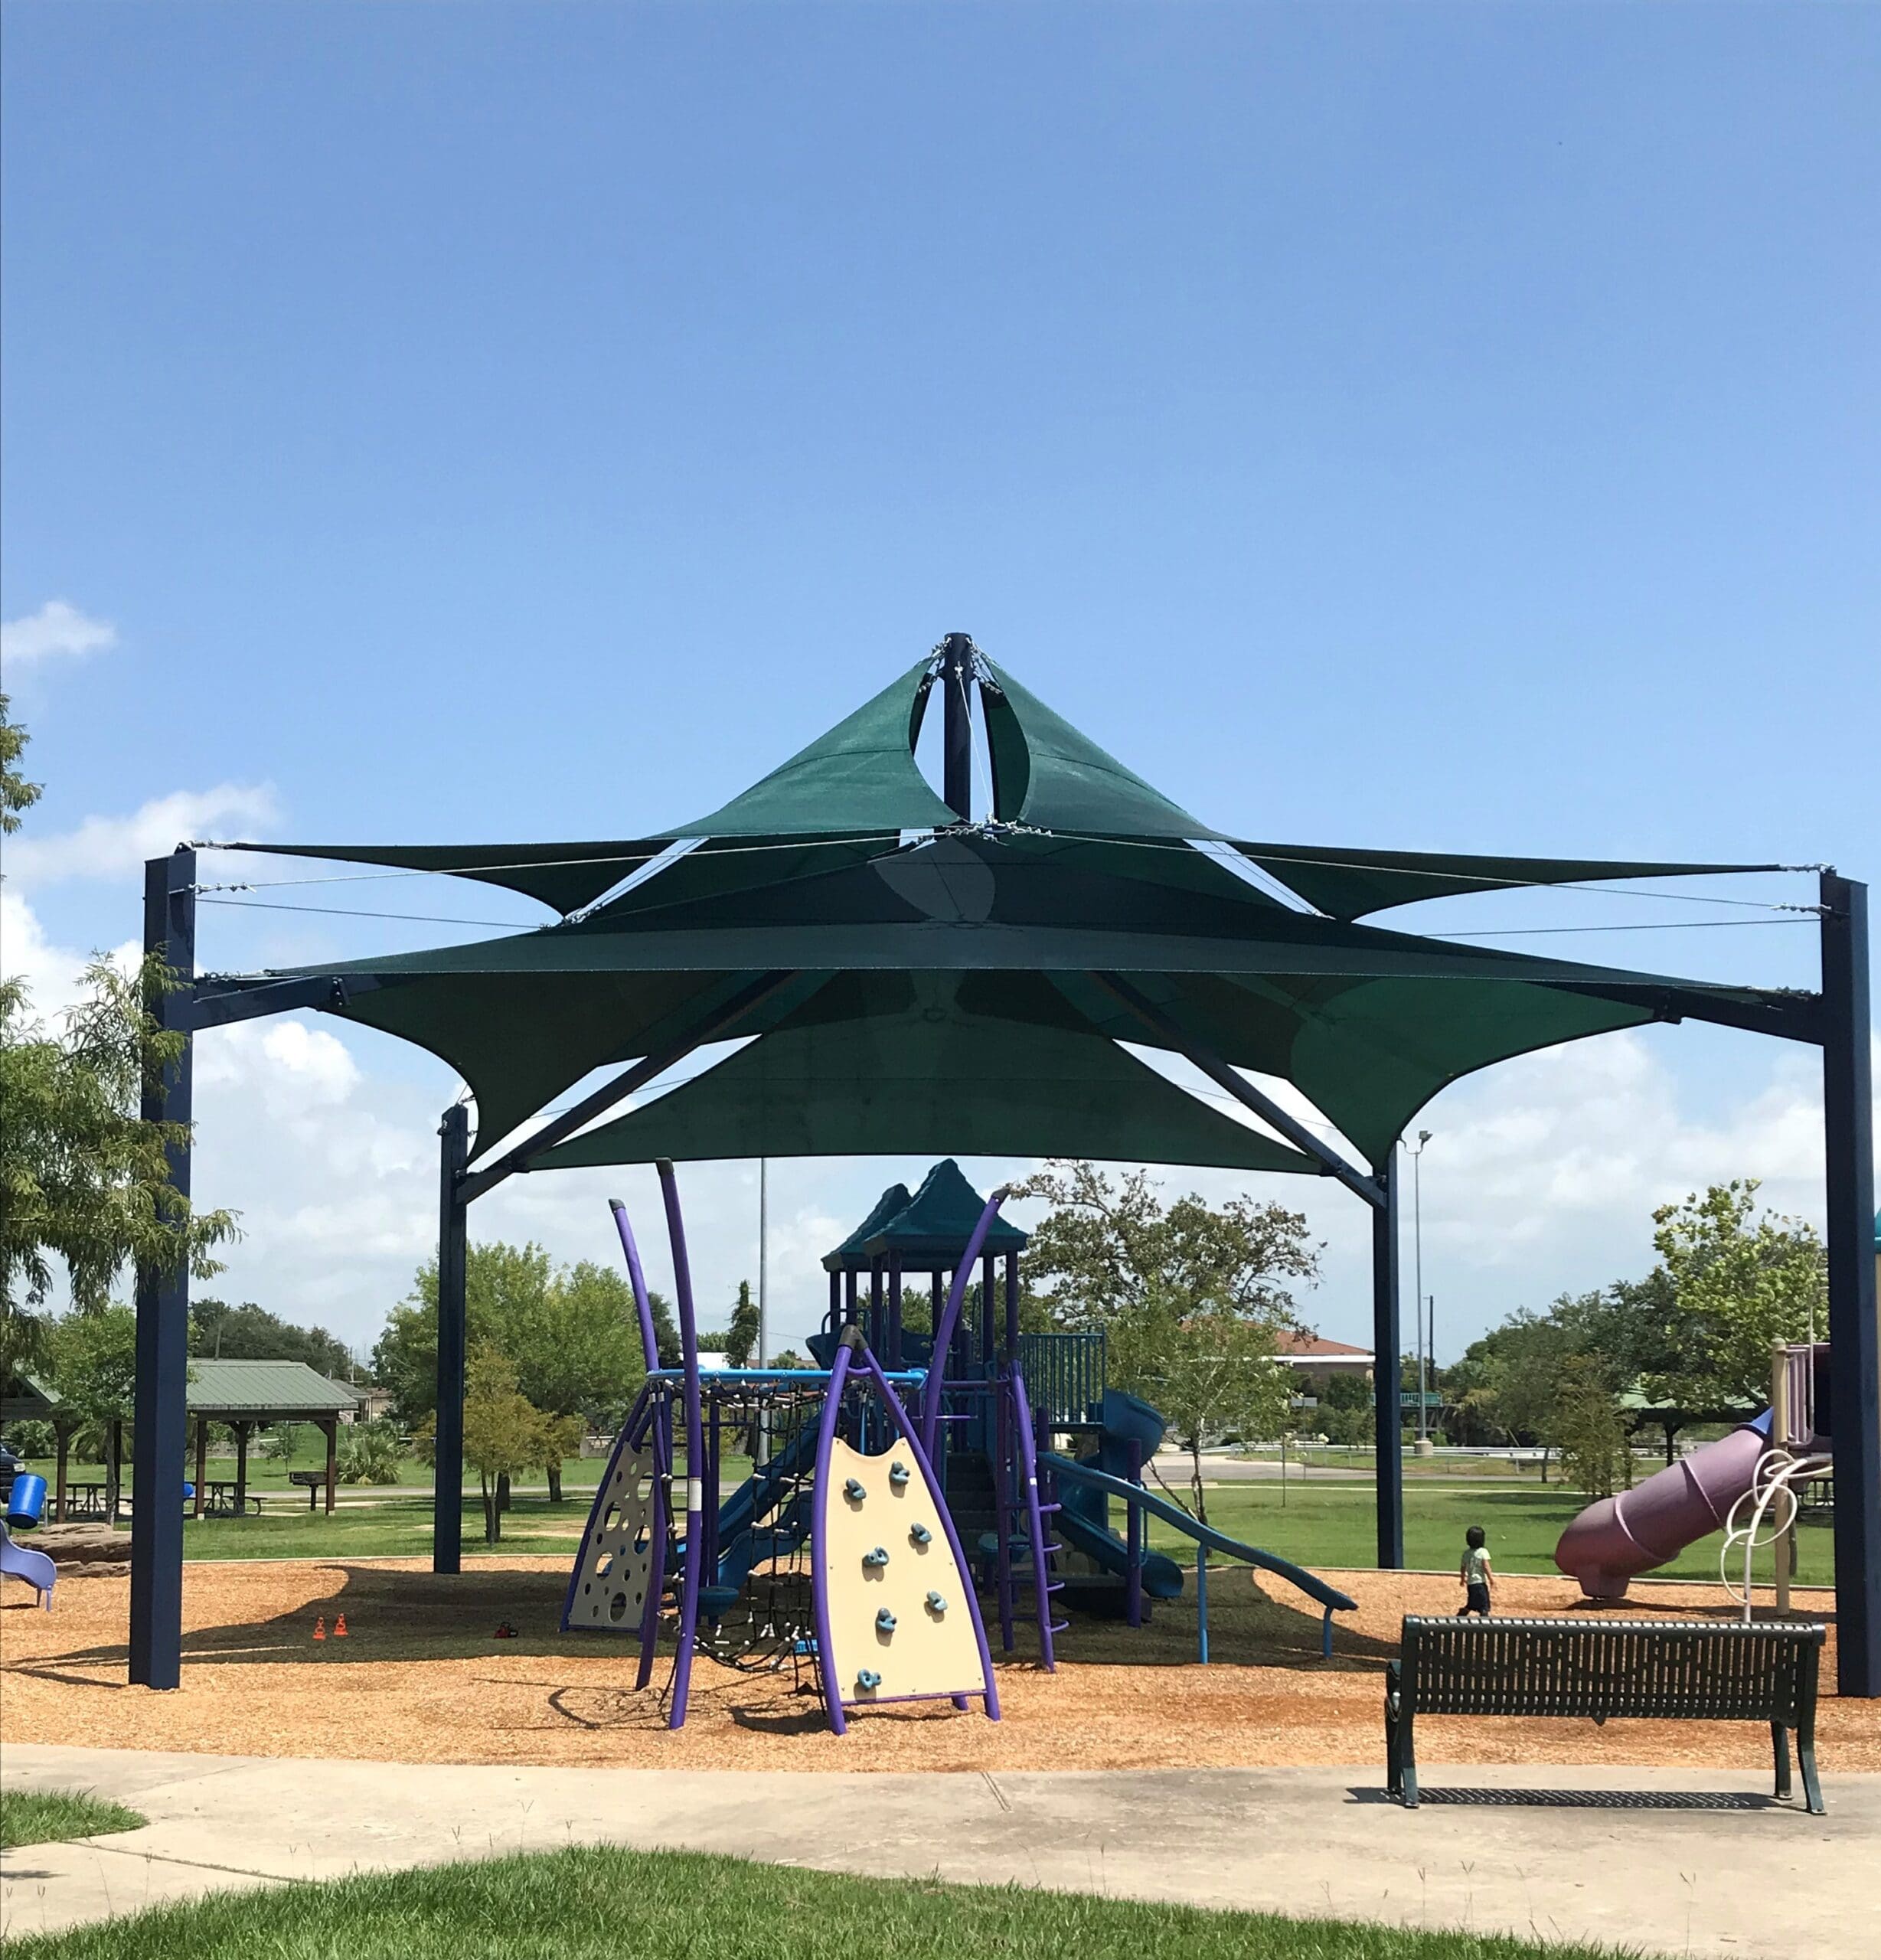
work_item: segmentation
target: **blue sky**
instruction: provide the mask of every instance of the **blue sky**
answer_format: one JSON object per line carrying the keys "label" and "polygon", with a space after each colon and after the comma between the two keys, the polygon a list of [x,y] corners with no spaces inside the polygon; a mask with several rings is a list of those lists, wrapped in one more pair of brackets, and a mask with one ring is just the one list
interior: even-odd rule
{"label": "blue sky", "polygon": [[[52,1001],[71,952],[135,931],[136,841],[174,813],[217,834],[397,839],[615,835],[688,815],[750,780],[952,629],[963,629],[1090,733],[1214,823],[1275,838],[1881,866],[1875,779],[1881,15],[1860,8],[982,6],[107,6],[11,0],[5,84],[5,616],[30,622],[57,601],[113,637],[80,652],[58,613],[7,671],[47,793],[9,884],[13,950]],[[1462,1332],[1510,1305],[1642,1263],[1651,1197],[1700,1176],[1762,1174],[1785,1204],[1812,1210],[1807,1059],[1712,1032],[1677,1031],[1576,1050],[1455,1089],[1432,1110],[1426,1247]],[[450,1083],[428,1058],[312,1024],[205,1062],[204,1165],[250,1221],[231,1279],[369,1334],[423,1236],[429,1129]],[[1809,984],[1808,931],[1753,926],[1545,942],[1672,971]],[[206,912],[205,959],[228,968],[413,941],[429,926]],[[809,1248],[904,1165],[782,1171],[777,1202]],[[1339,1200],[1314,1189],[1308,1216],[1333,1243],[1314,1314],[1331,1333],[1363,1334],[1360,1250]],[[1731,916],[1628,900],[1478,901],[1470,926]],[[586,1189],[493,1212],[490,1230],[540,1229],[563,1253],[606,1252]],[[700,1173],[717,1285],[749,1266],[746,1171]],[[530,907],[403,886],[395,909],[521,919]],[[1795,877],[1739,892],[1807,900]],[[296,1123],[325,1141],[270,1156]]]}

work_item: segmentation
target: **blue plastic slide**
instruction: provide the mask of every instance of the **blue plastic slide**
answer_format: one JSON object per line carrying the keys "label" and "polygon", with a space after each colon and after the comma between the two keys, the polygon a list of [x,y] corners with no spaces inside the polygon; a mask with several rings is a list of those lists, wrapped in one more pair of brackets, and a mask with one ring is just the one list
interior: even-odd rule
{"label": "blue plastic slide", "polygon": [[[1204,1547],[1284,1579],[1327,1610],[1356,1610],[1356,1602],[1311,1572],[1282,1558],[1230,1537],[1200,1522],[1179,1506],[1141,1487],[1055,1453],[1041,1451],[1039,1460],[1060,1483],[1081,1486],[1138,1505]],[[1097,1557],[1112,1570],[1124,1570],[1125,1543],[1111,1531],[1097,1533],[1066,1506],[1059,1513],[1058,1524],[1070,1541]],[[1151,1553],[1144,1569],[1145,1589],[1157,1597],[1176,1597],[1181,1589],[1181,1570],[1160,1554]],[[1176,1584],[1168,1591],[1157,1590],[1150,1583],[1150,1568],[1158,1559],[1176,1575]],[[1109,1550],[1100,1553],[1084,1540],[1086,1534]]]}
{"label": "blue plastic slide", "polygon": [[12,1539],[4,1521],[0,1521],[0,1576],[15,1576],[34,1588],[38,1596],[38,1604],[50,1612],[57,1573],[53,1560],[47,1555],[18,1544]]}

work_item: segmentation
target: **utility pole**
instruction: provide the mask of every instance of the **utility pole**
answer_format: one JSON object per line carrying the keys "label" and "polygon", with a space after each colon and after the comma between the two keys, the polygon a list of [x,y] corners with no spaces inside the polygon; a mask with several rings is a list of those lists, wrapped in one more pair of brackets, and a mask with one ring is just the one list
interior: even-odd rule
{"label": "utility pole", "polygon": [[[768,1158],[761,1158],[759,1185],[759,1230],[757,1335],[754,1365],[761,1368],[766,1365],[769,1354],[768,1321]],[[760,1468],[769,1462],[769,1410],[768,1403],[760,1400],[756,1440],[756,1464]]]}
{"label": "utility pole", "polygon": [[1412,1161],[1414,1230],[1414,1293],[1416,1321],[1418,1403],[1416,1435],[1420,1443],[1427,1436],[1427,1399],[1426,1349],[1425,1312],[1426,1302],[1422,1279],[1421,1210],[1421,1155],[1432,1133],[1420,1129],[1415,1148],[1407,1147]]}

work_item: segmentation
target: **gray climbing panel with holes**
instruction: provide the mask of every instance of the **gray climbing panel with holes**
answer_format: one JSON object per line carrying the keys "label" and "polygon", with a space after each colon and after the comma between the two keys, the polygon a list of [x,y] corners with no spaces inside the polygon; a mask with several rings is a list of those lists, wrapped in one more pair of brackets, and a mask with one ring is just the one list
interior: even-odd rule
{"label": "gray climbing panel with holes", "polygon": [[636,1633],[640,1628],[652,1564],[652,1537],[657,1516],[653,1426],[648,1424],[646,1440],[638,1449],[628,1448],[624,1432],[599,1488],[576,1564],[563,1622],[564,1627]]}

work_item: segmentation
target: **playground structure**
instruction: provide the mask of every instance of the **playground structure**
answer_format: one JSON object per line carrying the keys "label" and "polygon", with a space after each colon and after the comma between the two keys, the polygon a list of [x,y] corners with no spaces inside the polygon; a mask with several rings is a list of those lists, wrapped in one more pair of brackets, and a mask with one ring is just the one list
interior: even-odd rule
{"label": "playground structure", "polygon": [[1773,1350],[1772,1402],[1764,1411],[1627,1491],[1598,1500],[1569,1524],[1556,1547],[1555,1563],[1593,1599],[1615,1600],[1625,1597],[1631,1579],[1668,1563],[1688,1545],[1722,1530],[1720,1567],[1723,1583],[1749,1622],[1752,1617],[1752,1559],[1758,1549],[1775,1544],[1777,1609],[1788,1610],[1794,1528],[1799,1509],[1798,1487],[1833,1476],[1830,1350],[1827,1344],[1777,1344]]}
{"label": "playground structure", "polygon": [[[1399,1142],[1422,1107],[1447,1083],[1511,1057],[1617,1030],[1696,1019],[1816,1048],[1823,1068],[1829,1338],[1834,1342],[1838,1687],[1846,1696],[1881,1697],[1881,1328],[1875,1309],[1866,887],[1815,867],[1819,989],[1727,985],[1428,937],[1369,923],[1393,906],[1474,893],[1797,867],[1470,855],[1253,841],[1213,827],[1145,782],[958,633],[952,632],[869,701],[718,809],[661,830],[576,843],[186,844],[146,865],[144,950],[177,976],[153,1009],[178,1052],[152,1079],[146,1114],[187,1126],[195,1034],[256,1017],[311,1009],[426,1047],[468,1084],[440,1124],[438,1374],[433,1570],[460,1572],[466,1257],[469,1205],[514,1176],[567,1167],[730,1158],[932,1155],[1079,1158],[1331,1177],[1370,1214],[1374,1352],[1401,1352]],[[229,884],[201,880],[198,849],[282,854],[371,867],[327,875],[467,878],[542,903],[550,922],[484,941],[241,974],[198,971],[198,898],[267,884],[250,857]],[[186,1450],[188,1272],[140,1272],[133,1481],[142,1489],[181,1487]],[[183,1521],[160,1505],[133,1515],[130,1677],[141,1685],[180,1684]],[[1388,1450],[1378,1462],[1376,1563],[1404,1565],[1401,1462]],[[943,710],[940,794],[914,756],[925,715]],[[1236,1109],[1227,1115],[1132,1052],[1193,1068]],[[1381,1367],[1373,1383],[1380,1434],[1398,1423],[1397,1383]],[[170,1156],[173,1188],[188,1197],[191,1152],[179,1142]],[[675,1080],[688,1056],[737,1041],[710,1067]],[[975,726],[984,730],[985,796],[975,803]]]}
{"label": "playground structure", "polygon": [[[1208,1660],[1207,1560],[1210,1549],[1288,1580],[1322,1606],[1322,1653],[1331,1655],[1333,1613],[1356,1602],[1308,1571],[1213,1530],[1141,1485],[1141,1467],[1163,1434],[1157,1411],[1102,1385],[1101,1336],[1032,1336],[1037,1352],[1069,1341],[1078,1359],[1056,1358],[1060,1406],[1034,1401],[1024,1380],[1017,1263],[1026,1236],[998,1219],[1004,1190],[981,1200],[950,1160],[933,1167],[916,1195],[892,1186],[851,1239],[830,1255],[831,1308],[810,1344],[818,1368],[702,1369],[678,1178],[670,1161],[658,1165],[672,1255],[682,1365],[661,1367],[639,1247],[624,1204],[612,1205],[638,1315],[648,1377],[603,1474],[567,1586],[562,1629],[632,1633],[640,1645],[636,1688],[651,1683],[661,1632],[670,1620],[674,1646],[666,1700],[669,1727],[684,1725],[696,1654],[731,1665],[812,1677],[837,1734],[854,1709],[897,1702],[945,1700],[999,1719],[999,1700],[979,1592],[994,1599],[1004,1651],[1014,1651],[1017,1623],[1035,1623],[1042,1668],[1055,1670],[1053,1600],[1066,1589],[1055,1529],[1122,1591],[1122,1617],[1140,1625],[1146,1596],[1178,1597],[1182,1570],[1144,1544],[1145,1517],[1158,1517],[1196,1540],[1200,1659]],[[939,1312],[925,1333],[904,1326],[902,1276],[910,1266],[931,1274]],[[754,1439],[753,1474],[727,1497],[719,1478],[723,1439],[733,1429]],[[1060,1431],[1083,1432],[1095,1446],[1083,1461],[1038,1446]],[[1005,1262],[1004,1312],[997,1313],[991,1244]],[[1125,1505],[1127,1536],[1109,1529],[1111,1500]],[[985,1273],[975,1315],[965,1311],[975,1266]],[[855,1282],[866,1261],[872,1280],[865,1307]]]}

